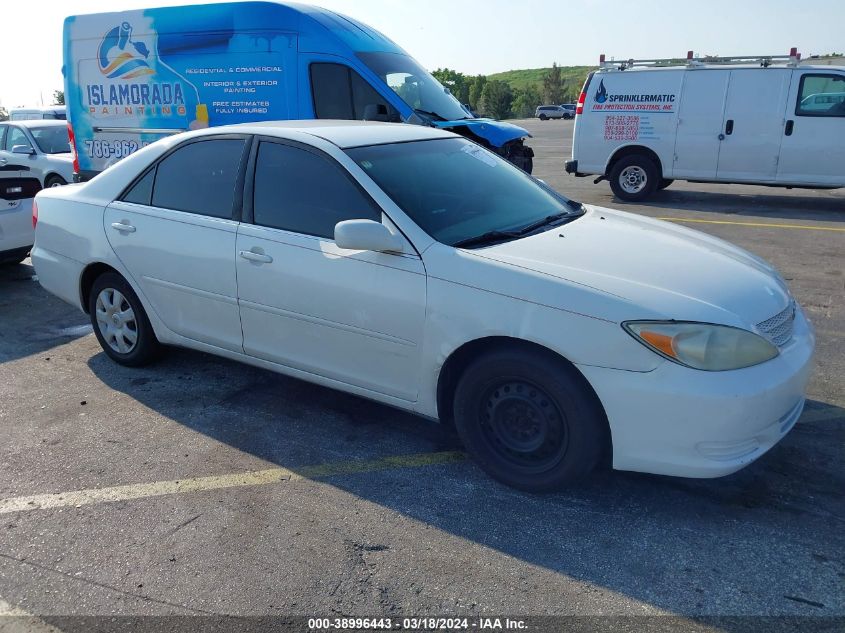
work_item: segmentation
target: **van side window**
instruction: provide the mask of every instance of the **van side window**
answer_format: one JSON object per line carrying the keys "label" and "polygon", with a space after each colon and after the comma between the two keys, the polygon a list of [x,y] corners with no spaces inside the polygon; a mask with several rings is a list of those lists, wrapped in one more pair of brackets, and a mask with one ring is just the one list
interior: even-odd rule
{"label": "van side window", "polygon": [[152,206],[226,219],[232,219],[235,190],[246,141],[242,139],[215,139],[194,142],[179,148],[158,163],[152,194]]}
{"label": "van side window", "polygon": [[391,120],[399,120],[398,112],[364,79],[355,71],[345,65],[330,63],[313,63],[310,68],[314,108],[316,119],[364,120],[366,105],[380,105],[385,107]]}
{"label": "van side window", "polygon": [[352,181],[339,165],[332,160],[307,150],[278,143],[262,142],[259,147],[255,170],[253,207],[255,224],[323,238],[333,239],[335,225],[341,221],[353,219],[370,219],[381,222],[381,211]]}
{"label": "van side window", "polygon": [[807,73],[801,79],[798,97],[798,102],[796,106],[796,116],[822,116],[845,117],[845,75],[837,74],[813,74]]}
{"label": "van side window", "polygon": [[11,126],[9,128],[4,147],[5,150],[10,151],[17,145],[22,145],[31,146],[31,143],[23,131],[19,127]]}

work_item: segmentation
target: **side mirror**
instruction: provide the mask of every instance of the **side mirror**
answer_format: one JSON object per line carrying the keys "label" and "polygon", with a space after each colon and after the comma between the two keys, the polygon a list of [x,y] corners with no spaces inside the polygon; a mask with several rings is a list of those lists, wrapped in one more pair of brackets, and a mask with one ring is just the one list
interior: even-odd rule
{"label": "side mirror", "polygon": [[359,250],[381,252],[403,252],[403,241],[389,230],[384,224],[371,220],[357,219],[338,222],[335,227],[334,240],[338,247],[350,250]]}
{"label": "side mirror", "polygon": [[20,154],[31,155],[35,154],[35,150],[31,146],[27,145],[15,145],[12,149],[12,154]]}
{"label": "side mirror", "polygon": [[369,104],[365,106],[363,118],[364,121],[372,121],[389,122],[390,120],[388,109],[384,104]]}

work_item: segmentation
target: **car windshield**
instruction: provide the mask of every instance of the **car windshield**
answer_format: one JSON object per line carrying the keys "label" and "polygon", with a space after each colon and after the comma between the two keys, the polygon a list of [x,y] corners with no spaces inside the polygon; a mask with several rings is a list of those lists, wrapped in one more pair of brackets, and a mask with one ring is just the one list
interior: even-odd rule
{"label": "car windshield", "polygon": [[458,120],[470,117],[470,113],[465,110],[454,96],[427,71],[414,60],[406,55],[394,53],[372,52],[358,52],[357,56],[405,102],[419,114],[444,120]]}
{"label": "car windshield", "polygon": [[518,232],[562,218],[570,218],[583,214],[579,205],[560,196],[505,160],[470,141],[460,138],[442,139],[370,146],[350,149],[346,152],[392,199],[408,216],[437,241],[454,246],[484,236],[506,232],[490,242],[522,237]]}
{"label": "car windshield", "polygon": [[34,127],[30,127],[29,130],[41,152],[48,154],[55,154],[70,153],[70,147],[67,127],[63,125],[55,125],[57,126]]}

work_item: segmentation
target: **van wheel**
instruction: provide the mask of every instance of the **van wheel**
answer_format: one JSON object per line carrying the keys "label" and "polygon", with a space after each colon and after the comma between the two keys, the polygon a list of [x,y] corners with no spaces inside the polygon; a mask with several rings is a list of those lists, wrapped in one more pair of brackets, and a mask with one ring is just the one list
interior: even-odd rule
{"label": "van wheel", "polygon": [[544,114],[541,114],[539,117],[540,120],[543,121],[547,120],[548,117]]}
{"label": "van wheel", "polygon": [[103,274],[95,280],[88,298],[89,313],[95,334],[105,353],[116,362],[124,366],[136,367],[148,364],[159,356],[162,348],[154,332],[142,305],[129,284],[117,273],[110,272]]}
{"label": "van wheel", "polygon": [[640,201],[646,199],[657,189],[660,179],[657,166],[650,158],[642,154],[634,154],[618,159],[611,169],[609,178],[611,189],[617,198],[627,201]]}
{"label": "van wheel", "polygon": [[454,401],[454,417],[457,430],[471,456],[492,477],[509,486],[533,492],[556,490],[590,473],[599,463],[606,424],[603,409],[585,379],[572,367],[545,354],[519,349],[504,349],[478,357],[464,372],[457,386]]}
{"label": "van wheel", "polygon": [[665,189],[671,185],[674,181],[673,179],[661,179],[659,184],[657,188],[658,190],[662,190]]}
{"label": "van wheel", "polygon": [[67,181],[59,175],[54,174],[48,177],[45,182],[45,188],[57,187],[66,185]]}

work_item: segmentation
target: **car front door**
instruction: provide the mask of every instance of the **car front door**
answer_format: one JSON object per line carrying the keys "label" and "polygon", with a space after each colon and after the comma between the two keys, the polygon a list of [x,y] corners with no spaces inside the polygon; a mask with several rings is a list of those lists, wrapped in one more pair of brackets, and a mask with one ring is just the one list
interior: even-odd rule
{"label": "car front door", "polygon": [[809,184],[840,186],[845,185],[845,72],[809,70],[803,72],[799,70],[794,73],[783,131],[782,147],[777,178],[780,183]]}
{"label": "car front door", "polygon": [[242,352],[242,335],[238,308],[235,263],[235,245],[240,213],[241,189],[250,139],[241,135],[223,135],[187,142],[166,155],[140,177],[121,198],[108,206],[104,215],[104,228],[113,249],[164,324],[178,335],[227,350]]}
{"label": "car front door", "polygon": [[790,68],[755,68],[731,70],[722,130],[719,137],[721,141],[718,162],[717,179],[730,182],[775,182],[777,174],[781,143],[784,116],[792,72]]}
{"label": "car front door", "polygon": [[372,219],[392,226],[381,210],[342,166],[315,148],[262,139],[255,152],[254,174],[245,190],[245,221],[239,228],[237,242],[238,290],[245,354],[406,401],[416,400],[426,300],[426,278],[422,261],[407,240],[404,254],[345,250],[336,245],[333,238],[336,222],[351,219]]}

